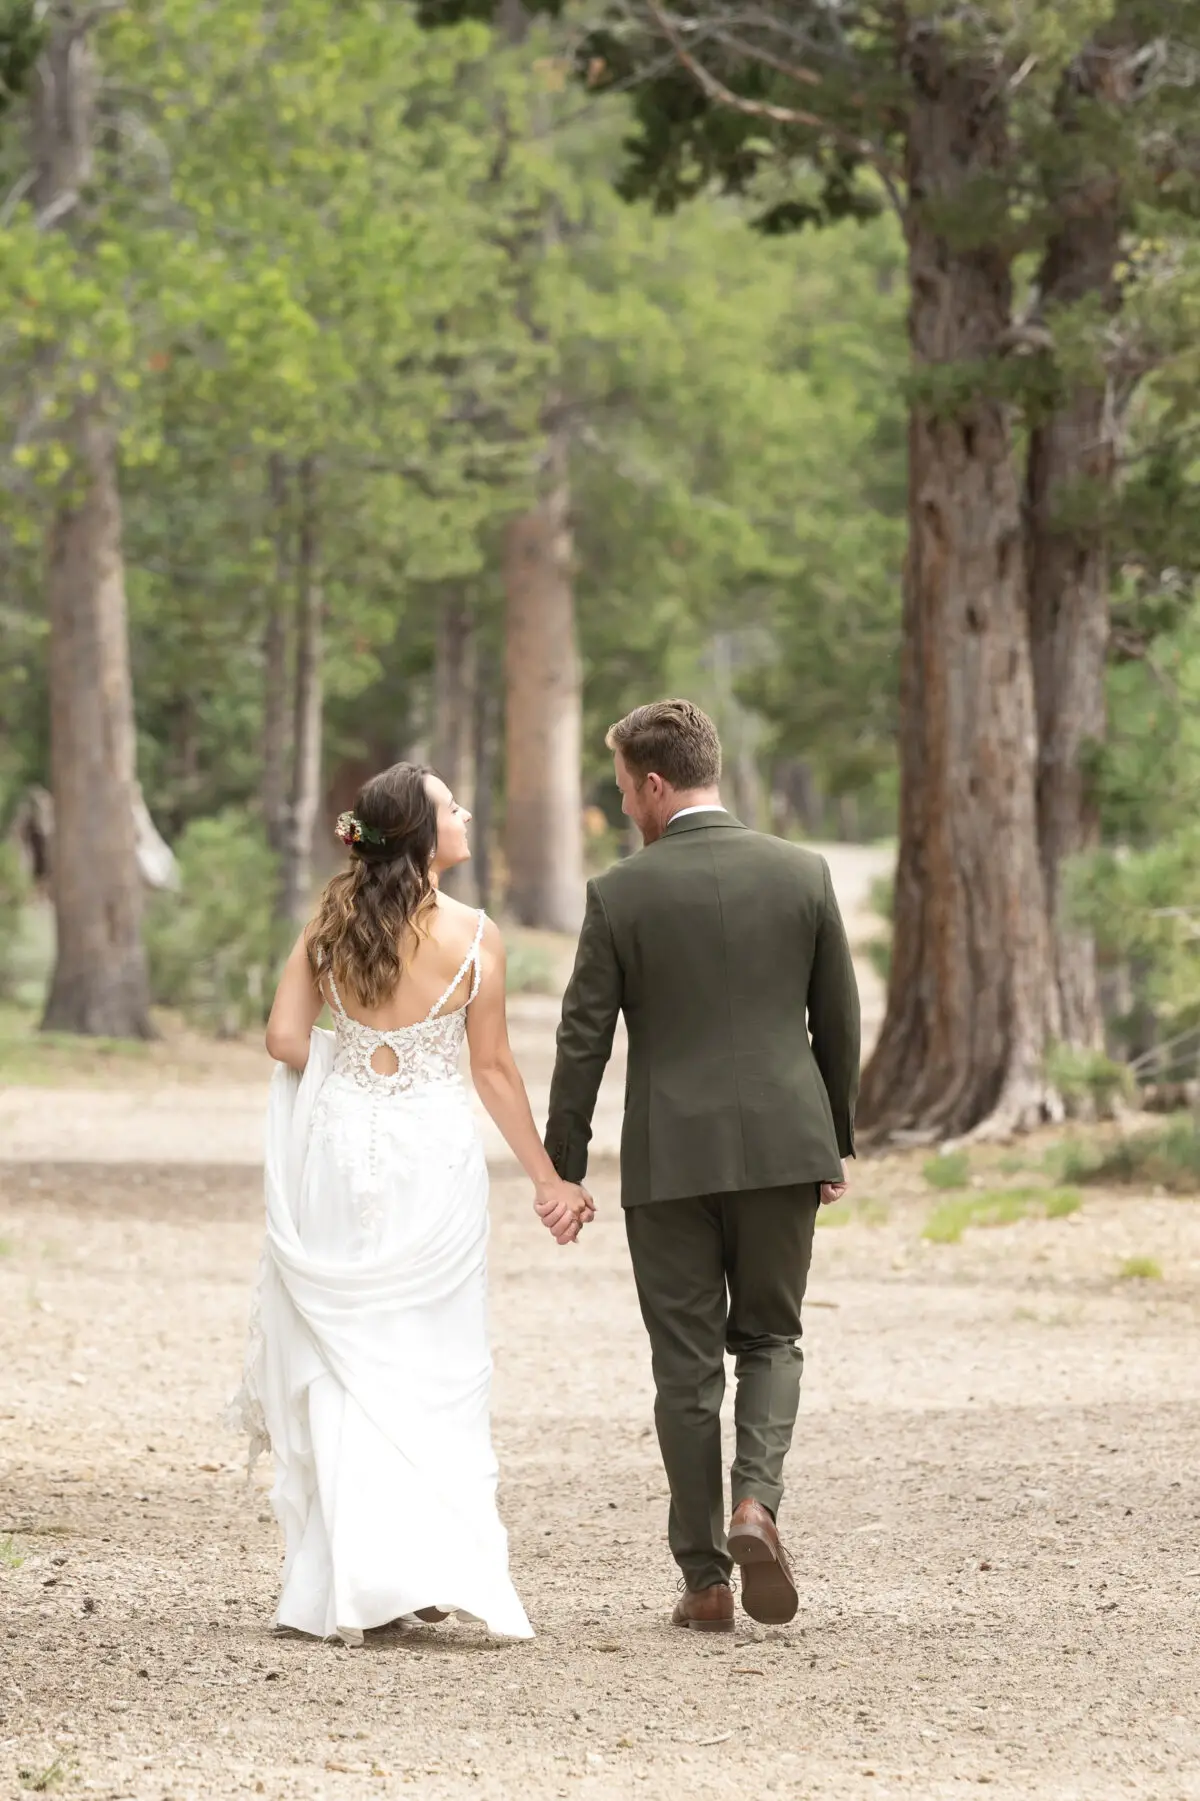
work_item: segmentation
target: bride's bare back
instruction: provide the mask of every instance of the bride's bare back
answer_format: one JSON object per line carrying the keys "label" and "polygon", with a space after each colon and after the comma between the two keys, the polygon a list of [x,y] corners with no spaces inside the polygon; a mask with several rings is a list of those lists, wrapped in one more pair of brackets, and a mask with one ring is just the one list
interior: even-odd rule
{"label": "bride's bare back", "polygon": [[[415,947],[410,953],[399,983],[382,1005],[366,1008],[344,981],[338,985],[342,1003],[348,1015],[378,1030],[388,1032],[402,1030],[425,1021],[433,1007],[444,998],[443,1013],[460,1008],[468,998],[472,977],[468,959],[477,934],[479,912],[439,893],[436,903],[427,913]],[[447,997],[447,988],[459,974],[454,992]]]}

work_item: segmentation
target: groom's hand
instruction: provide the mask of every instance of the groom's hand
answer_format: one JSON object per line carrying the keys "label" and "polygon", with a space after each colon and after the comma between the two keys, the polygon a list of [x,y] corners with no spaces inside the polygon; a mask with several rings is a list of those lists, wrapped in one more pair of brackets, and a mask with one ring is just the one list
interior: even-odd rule
{"label": "groom's hand", "polygon": [[837,1182],[826,1182],[821,1184],[820,1193],[820,1201],[822,1205],[832,1204],[843,1198],[848,1188],[848,1182],[844,1180]]}

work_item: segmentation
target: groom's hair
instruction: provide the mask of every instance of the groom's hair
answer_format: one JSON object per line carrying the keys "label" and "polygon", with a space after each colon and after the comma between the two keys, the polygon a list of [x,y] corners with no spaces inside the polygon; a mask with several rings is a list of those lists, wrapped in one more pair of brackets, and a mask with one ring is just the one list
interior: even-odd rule
{"label": "groom's hair", "polygon": [[699,707],[686,699],[671,699],[640,706],[610,728],[605,738],[609,750],[620,751],[625,764],[641,781],[654,772],[678,791],[687,791],[714,786],[721,776],[722,758],[719,738],[713,721]]}

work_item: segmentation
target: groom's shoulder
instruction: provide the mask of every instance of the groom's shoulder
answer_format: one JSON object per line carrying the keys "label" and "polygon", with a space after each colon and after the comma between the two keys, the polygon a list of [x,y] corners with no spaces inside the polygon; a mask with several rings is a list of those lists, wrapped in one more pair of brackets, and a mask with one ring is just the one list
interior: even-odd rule
{"label": "groom's shoulder", "polygon": [[[801,887],[823,889],[828,868],[821,853],[791,840],[746,828],[719,834],[723,856],[746,861],[763,874]],[[620,860],[590,880],[606,908],[661,881],[671,882],[683,872],[667,848],[688,844],[688,839],[661,840]],[[696,870],[689,864],[685,878],[695,880]]]}

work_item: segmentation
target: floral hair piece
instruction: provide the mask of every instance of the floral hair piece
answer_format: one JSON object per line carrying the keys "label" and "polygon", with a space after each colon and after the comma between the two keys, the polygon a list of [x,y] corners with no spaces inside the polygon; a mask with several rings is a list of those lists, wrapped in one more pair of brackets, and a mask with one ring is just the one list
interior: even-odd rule
{"label": "floral hair piece", "polygon": [[335,830],[337,836],[348,849],[362,843],[375,846],[385,844],[385,833],[362,823],[353,812],[347,811],[342,813],[338,818]]}

